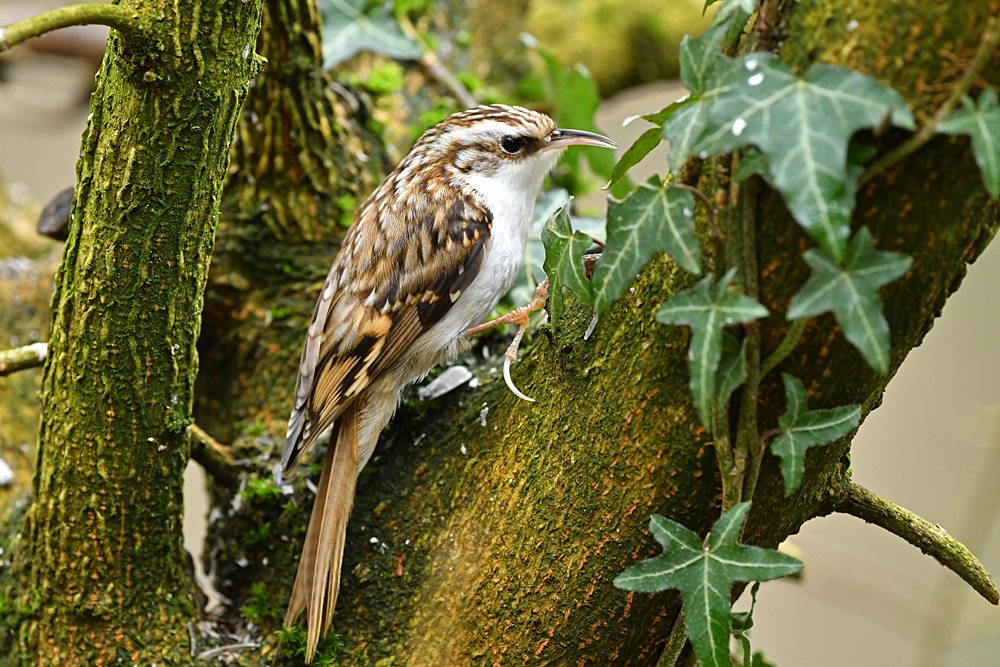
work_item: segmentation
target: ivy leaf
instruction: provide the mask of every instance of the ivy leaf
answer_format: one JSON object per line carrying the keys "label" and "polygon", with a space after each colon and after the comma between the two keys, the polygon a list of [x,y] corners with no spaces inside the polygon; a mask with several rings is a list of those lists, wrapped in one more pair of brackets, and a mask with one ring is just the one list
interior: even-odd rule
{"label": "ivy leaf", "polygon": [[765,659],[765,658],[762,652],[757,652],[753,654],[751,667],[776,667],[773,663]]}
{"label": "ivy leaf", "polygon": [[751,606],[748,612],[732,612],[731,617],[732,631],[737,634],[744,634],[754,626],[753,615],[755,609],[757,594],[759,590],[761,582],[757,580],[751,588],[750,592],[751,596]]}
{"label": "ivy leaf", "polygon": [[740,344],[732,334],[722,331],[722,353],[716,377],[716,401],[719,406],[725,406],[731,394],[745,381],[747,376],[746,365],[746,339]]}
{"label": "ivy leaf", "polygon": [[660,127],[653,127],[644,132],[622,156],[612,169],[611,178],[606,188],[612,187],[620,181],[631,168],[637,164],[659,145],[662,138],[662,131]]}
{"label": "ivy leaf", "polygon": [[[672,169],[679,169],[694,152],[696,146],[709,124],[709,113],[716,99],[725,96],[731,89],[740,71],[737,61],[719,54],[710,77],[711,87],[703,96],[691,99],[688,104],[670,117],[663,125],[663,136],[670,144],[669,163]],[[702,158],[708,157],[708,151],[703,151]]]}
{"label": "ivy leaf", "polygon": [[742,60],[741,72],[729,89],[717,98],[710,111],[708,126],[693,149],[721,154],[754,144],[766,156],[770,171],[770,182],[783,196],[790,211],[800,225],[838,262],[842,261],[850,233],[849,222],[854,205],[853,184],[849,184],[847,150],[850,137],[859,130],[878,126],[888,115],[897,126],[913,128],[913,119],[899,93],[872,78],[844,68],[823,64],[812,65],[801,80],[773,54],[753,53]]}
{"label": "ivy leaf", "polygon": [[858,349],[873,368],[883,373],[888,370],[889,352],[889,328],[881,309],[879,288],[904,275],[912,264],[912,258],[902,253],[878,251],[874,249],[870,232],[863,227],[855,235],[847,249],[843,267],[834,262],[827,254],[815,249],[807,250],[802,256],[814,271],[813,275],[793,298],[787,313],[789,321],[832,311],[848,340]]}
{"label": "ivy leaf", "polygon": [[399,60],[418,60],[424,53],[422,46],[404,34],[391,13],[391,3],[380,3],[367,10],[367,0],[322,0],[320,5],[323,18],[323,42],[322,46],[325,69],[330,69],[362,51],[369,51]]}
{"label": "ivy leaf", "polygon": [[[597,85],[589,71],[579,63],[571,70],[566,70],[553,54],[539,47],[536,38],[523,33],[522,42],[535,50],[545,63],[551,87],[552,95],[556,102],[555,107],[550,114],[559,127],[566,127],[595,132],[601,132],[593,123],[593,116],[601,100]],[[585,159],[594,173],[610,181],[615,161],[613,152],[605,150],[600,151],[586,150],[566,153],[561,160],[570,162],[575,168],[581,159]],[[633,187],[629,181],[620,179],[612,188],[612,195],[619,197],[623,196]]]}
{"label": "ivy leaf", "polygon": [[639,117],[652,123],[657,127],[651,128],[641,135],[637,141],[624,153],[613,169],[611,179],[604,189],[612,188],[619,182],[626,172],[647,156],[654,149],[658,146],[663,137],[662,132],[662,125],[677,111],[691,102],[691,96],[685,96],[656,113],[629,117],[623,123],[623,127]]}
{"label": "ivy leaf", "polygon": [[567,204],[557,212],[542,233],[542,239],[545,249],[545,258],[543,267],[549,280],[549,298],[548,311],[554,332],[564,310],[562,289],[564,285],[574,292],[582,301],[589,302],[593,300],[591,285],[584,268],[581,257],[593,243],[589,235],[572,231]]}
{"label": "ivy leaf", "polygon": [[974,155],[982,173],[986,188],[993,200],[1000,198],[1000,109],[997,92],[991,89],[986,89],[979,95],[978,108],[968,96],[963,97],[963,110],[954,113],[938,124],[938,131],[948,134],[966,134],[971,137]]}
{"label": "ivy leaf", "polygon": [[770,184],[770,167],[765,156],[756,149],[752,147],[747,150],[745,155],[741,156],[739,163],[733,174],[733,179],[737,182],[742,182],[753,175],[757,175]]}
{"label": "ivy leaf", "polygon": [[682,39],[679,49],[680,72],[682,81],[692,95],[701,96],[714,87],[716,75],[721,62],[728,59],[722,55],[720,40],[726,29],[726,25],[712,25],[698,37],[687,35]]}
{"label": "ivy leaf", "polygon": [[656,176],[641,184],[623,201],[610,201],[607,215],[607,242],[600,261],[595,266],[593,281],[596,311],[601,313],[626,290],[640,270],[655,252],[665,251],[684,269],[693,273],[700,272],[700,245],[694,231],[694,201],[691,192],[677,187],[661,185]]}
{"label": "ivy leaf", "polygon": [[[525,252],[518,275],[506,296],[512,303],[521,304],[527,303],[533,299],[537,285],[537,279],[545,274],[543,267],[545,250],[542,240],[542,234],[552,218],[563,206],[567,206],[571,199],[567,191],[560,188],[542,192],[535,204]],[[603,240],[606,232],[604,218],[587,218],[574,215],[570,213],[569,218],[574,229],[595,238]]]}
{"label": "ivy leaf", "polygon": [[722,328],[728,324],[746,322],[767,316],[769,310],[750,297],[729,291],[728,287],[734,274],[732,269],[712,288],[712,276],[705,277],[694,288],[675,294],[664,303],[656,314],[656,321],[667,324],[688,325],[691,329],[691,339],[689,351],[690,387],[700,419],[707,428],[711,429],[711,405],[715,394],[716,372],[722,357]]}
{"label": "ivy leaf", "polygon": [[706,548],[696,533],[673,521],[657,515],[651,516],[650,529],[656,539],[664,548],[663,554],[631,566],[613,581],[618,588],[643,592],[655,592],[676,588],[681,594],[687,632],[698,658],[705,667],[732,667],[729,650],[731,595],[732,584],[737,581],[764,581],[782,577],[800,571],[803,565],[800,561],[775,551],[739,544],[737,538],[751,503],[743,501],[721,517],[712,528]]}
{"label": "ivy leaf", "polygon": [[779,419],[781,434],[771,445],[771,451],[782,459],[781,468],[785,483],[785,492],[788,496],[798,488],[803,474],[806,450],[810,447],[829,443],[845,435],[858,426],[861,417],[860,406],[853,405],[813,411],[808,411],[806,390],[799,379],[786,373],[782,373],[788,410]]}
{"label": "ivy leaf", "polygon": [[660,127],[680,108],[688,104],[690,100],[690,96],[685,96],[676,100],[660,111],[655,113],[639,116],[658,127]]}
{"label": "ivy leaf", "polygon": [[[737,11],[741,11],[747,14],[753,13],[757,6],[757,0],[723,0],[723,3],[717,11],[715,19],[716,23],[727,19]],[[711,4],[714,4],[720,0],[706,0],[705,4],[703,8],[703,14]]]}

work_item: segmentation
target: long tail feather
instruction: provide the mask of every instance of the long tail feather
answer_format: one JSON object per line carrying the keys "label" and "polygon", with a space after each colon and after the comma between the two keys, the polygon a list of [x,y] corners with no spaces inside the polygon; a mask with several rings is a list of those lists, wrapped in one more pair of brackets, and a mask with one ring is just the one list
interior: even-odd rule
{"label": "long tail feather", "polygon": [[338,594],[345,536],[354,496],[358,471],[358,408],[356,402],[344,411],[339,420],[338,431],[327,452],[313,508],[285,622],[285,626],[291,626],[302,612],[306,611],[307,627],[306,663],[311,662],[320,638],[329,629]]}

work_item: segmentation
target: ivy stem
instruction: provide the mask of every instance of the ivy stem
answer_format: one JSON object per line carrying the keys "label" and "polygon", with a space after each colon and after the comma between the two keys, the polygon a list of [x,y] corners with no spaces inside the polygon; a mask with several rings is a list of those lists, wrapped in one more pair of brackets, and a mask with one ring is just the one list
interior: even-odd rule
{"label": "ivy stem", "polygon": [[872,163],[858,181],[858,189],[871,182],[877,176],[917,151],[937,135],[938,124],[952,113],[963,96],[967,94],[978,78],[984,66],[988,63],[993,52],[1000,43],[1000,17],[993,16],[988,20],[976,53],[956,87],[951,94],[936,112],[932,121],[923,127],[910,138]]}
{"label": "ivy stem", "polygon": [[760,373],[760,378],[764,377],[789,355],[796,346],[809,322],[809,318],[800,318],[793,321],[789,329],[784,338],[779,345],[762,363]]}
{"label": "ivy stem", "polygon": [[687,635],[685,625],[685,617],[683,608],[681,608],[674,622],[673,627],[666,643],[657,663],[657,667],[674,667],[681,656],[684,648],[687,642]]}
{"label": "ivy stem", "polygon": [[975,556],[963,545],[953,538],[942,528],[852,482],[844,480],[833,491],[831,511],[855,516],[880,527],[902,538],[954,572],[993,605],[1000,603],[1000,596],[989,574]]}
{"label": "ivy stem", "polygon": [[0,52],[4,52],[26,40],[60,28],[79,25],[99,24],[109,26],[127,37],[135,37],[141,33],[137,12],[119,5],[99,3],[89,3],[62,7],[24,20],[5,27],[0,28]]}
{"label": "ivy stem", "polygon": [[[745,460],[747,474],[742,477],[743,486],[741,495],[743,499],[752,499],[763,449],[758,433],[757,401],[761,372],[759,322],[753,321],[745,324],[747,376],[741,399],[737,429],[735,457]],[[747,296],[759,301],[759,278],[757,258],[757,239],[756,210],[758,198],[759,179],[750,179],[742,184],[739,199],[741,207],[741,251],[742,258],[741,271]]]}
{"label": "ivy stem", "polygon": [[0,351],[0,376],[8,375],[18,371],[43,366],[47,356],[47,343],[36,343],[31,345]]}
{"label": "ivy stem", "polygon": [[714,447],[722,485],[722,513],[727,512],[740,502],[742,489],[742,474],[743,464],[735,459],[729,433],[728,409],[724,406],[720,406],[712,399],[711,420]]}
{"label": "ivy stem", "polygon": [[234,484],[238,482],[239,473],[235,465],[230,448],[221,444],[196,424],[191,424],[187,431],[191,459],[198,463],[215,481],[225,484]]}
{"label": "ivy stem", "polygon": [[692,186],[682,182],[675,182],[672,185],[690,192],[702,202],[705,208],[706,212],[713,235],[722,233],[717,226],[712,202],[708,198],[702,191]]}

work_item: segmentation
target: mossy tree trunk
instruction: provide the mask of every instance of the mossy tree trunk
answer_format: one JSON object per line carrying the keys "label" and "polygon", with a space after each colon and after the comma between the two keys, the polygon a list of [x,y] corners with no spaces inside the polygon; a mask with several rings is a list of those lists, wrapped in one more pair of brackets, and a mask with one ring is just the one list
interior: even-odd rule
{"label": "mossy tree trunk", "polygon": [[[355,664],[458,665],[654,665],[679,608],[677,595],[625,594],[610,583],[626,566],[659,550],[645,530],[651,512],[662,514],[704,533],[719,515],[720,484],[711,443],[695,415],[687,386],[687,332],[655,323],[657,306],[689,280],[662,257],[647,267],[628,294],[604,316],[590,340],[582,340],[592,313],[578,304],[556,340],[546,327],[531,351],[513,370],[520,387],[539,402],[529,405],[516,399],[498,382],[430,406],[404,406],[360,480],[347,542],[342,589],[334,624]],[[815,408],[859,402],[867,413],[878,406],[883,389],[907,352],[921,341],[949,295],[1000,225],[996,203],[988,200],[966,141],[942,137],[862,189],[853,226],[871,228],[878,248],[912,254],[915,268],[883,292],[893,345],[892,370],[885,377],[873,372],[842,336],[831,316],[821,317],[809,326],[798,350],[779,367],[803,379]],[[927,7],[915,0],[879,6],[848,0],[790,4],[784,18],[782,56],[800,70],[817,61],[843,64],[876,77],[900,90],[920,118],[928,119],[954,87],[981,39],[976,27],[998,9],[992,0]],[[746,534],[747,542],[773,547],[808,520],[831,511],[848,473],[849,439],[811,451],[800,491],[786,498],[775,459],[766,456]],[[230,514],[217,530],[252,531],[252,541],[214,540],[221,575],[230,581],[291,576],[288,552],[296,553],[312,495],[304,491],[283,508],[262,496]],[[774,194],[765,190],[755,205],[762,300],[775,315],[761,324],[764,355],[777,346],[788,327],[781,315],[794,292],[810,275],[799,254],[809,243]],[[785,403],[776,372],[763,380],[759,402],[760,429],[774,428]],[[267,462],[256,470],[262,476],[278,454],[272,445]],[[944,49],[955,55],[954,63],[930,56]],[[283,372],[292,377],[297,343]],[[994,66],[984,69],[991,83],[1000,83]],[[270,595],[280,611],[283,594]],[[891,135],[884,144],[897,143],[903,135]]]}
{"label": "mossy tree trunk", "polygon": [[101,69],[82,145],[73,215],[53,301],[53,323],[41,394],[42,415],[32,503],[24,518],[23,533],[7,598],[19,631],[10,656],[30,665],[187,664],[192,661],[189,627],[198,612],[191,580],[186,572],[181,533],[181,477],[188,455],[186,428],[190,424],[202,301],[230,145],[249,82],[261,65],[252,50],[260,27],[261,1],[188,0],[165,4],[133,0],[134,32],[113,34]]}
{"label": "mossy tree trunk", "polygon": [[[676,595],[625,594],[610,583],[626,566],[658,550],[644,530],[651,512],[661,513],[703,533],[718,516],[721,490],[710,441],[698,423],[687,390],[686,332],[656,324],[652,313],[686,279],[664,258],[646,268],[630,293],[607,313],[588,342],[581,339],[592,314],[576,304],[556,340],[546,328],[513,373],[535,404],[520,403],[497,381],[429,406],[405,405],[361,479],[348,537],[341,597],[334,623],[354,664],[461,665],[653,665],[679,608]],[[59,281],[54,348],[44,387],[65,403],[46,398],[36,502],[25,535],[40,564],[27,572],[24,591],[41,596],[22,624],[22,648],[51,643],[63,650],[87,650],[91,636],[124,628],[118,644],[180,658],[187,582],[178,568],[178,487],[183,448],[174,430],[148,424],[184,425],[191,375],[174,369],[168,349],[179,342],[178,358],[190,364],[197,323],[177,317],[203,285],[186,272],[206,261],[205,224],[178,215],[168,230],[164,216],[179,189],[174,182],[141,235],[138,211],[117,201],[134,195],[139,158],[83,167],[76,219],[102,202],[100,221],[74,226]],[[329,243],[347,199],[363,195],[377,166],[360,164],[346,142],[379,152],[315,74],[315,11],[310,4],[284,0],[268,5],[276,39],[259,47],[286,77],[255,88],[235,147],[240,172],[230,181],[206,308],[197,415],[210,432],[235,444],[251,475],[265,478],[277,457],[307,315],[336,247]],[[965,140],[939,138],[861,191],[854,225],[870,227],[880,248],[913,254],[914,269],[883,292],[893,335],[893,370],[926,333],[947,297],[1000,225],[997,204],[988,200]],[[998,12],[995,0],[932,6],[913,0],[877,6],[853,0],[793,4],[784,19],[783,57],[800,69],[815,61],[841,63],[879,78],[903,92],[919,117],[928,118],[948,95],[976,47],[984,16]],[[231,504],[233,489],[215,484],[222,519],[213,526],[212,552],[222,586],[240,600],[251,599],[271,628],[282,616],[312,496],[299,482],[292,503],[253,491]],[[747,541],[772,547],[808,520],[830,511],[847,470],[848,440],[811,451],[800,491],[786,499],[774,459],[766,458],[747,532]],[[859,402],[867,412],[876,407],[889,376],[877,376],[843,339],[831,317],[823,317],[808,328],[800,348],[780,367],[805,381],[812,408]],[[779,315],[809,271],[798,254],[807,243],[775,195],[765,192],[756,207],[762,299],[776,316],[763,323],[763,352],[776,348],[787,326]],[[784,404],[776,373],[760,389],[760,428],[773,428]],[[37,536],[61,519],[70,525],[47,552]],[[137,303],[151,304],[128,337],[116,324],[132,320]],[[151,291],[148,274],[124,284],[124,262],[159,278]],[[114,577],[126,563],[135,563],[125,590]],[[131,375],[148,357],[160,373]],[[77,548],[68,564],[57,560],[64,543]],[[254,580],[273,583],[257,594],[245,594]],[[95,111],[97,136],[112,131]],[[74,575],[80,568],[99,575],[92,583]],[[84,467],[92,452],[101,452],[101,466]],[[998,84],[996,58],[985,76]],[[91,309],[99,306],[110,314],[98,322]],[[122,618],[122,608],[136,613],[133,626]],[[176,393],[181,409],[163,404]]]}

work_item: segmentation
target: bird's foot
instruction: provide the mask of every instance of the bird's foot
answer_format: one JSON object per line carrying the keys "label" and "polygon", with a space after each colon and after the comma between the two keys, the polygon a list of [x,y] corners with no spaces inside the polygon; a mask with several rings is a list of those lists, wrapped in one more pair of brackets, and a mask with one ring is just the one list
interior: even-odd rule
{"label": "bird's foot", "polygon": [[464,332],[468,337],[501,325],[515,323],[519,325],[519,329],[513,340],[506,350],[503,372],[505,381],[509,389],[520,398],[531,402],[535,401],[521,392],[514,385],[510,377],[510,364],[517,360],[517,354],[520,343],[529,325],[530,313],[541,309],[544,305],[548,295],[548,279],[538,285],[534,298],[529,304],[515,309],[503,316],[471,328]]}

